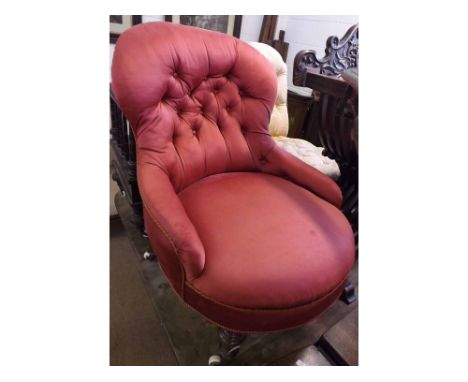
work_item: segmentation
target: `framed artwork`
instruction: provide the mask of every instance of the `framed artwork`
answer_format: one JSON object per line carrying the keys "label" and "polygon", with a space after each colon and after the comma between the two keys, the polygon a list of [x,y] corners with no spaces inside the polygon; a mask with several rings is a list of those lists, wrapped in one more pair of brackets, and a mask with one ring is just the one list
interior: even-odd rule
{"label": "framed artwork", "polygon": [[225,33],[238,38],[240,37],[240,32],[242,19],[242,15],[165,15],[165,21],[186,25],[188,25],[210,30]]}
{"label": "framed artwork", "polygon": [[117,40],[121,33],[123,33],[127,29],[134,25],[138,24],[142,22],[142,15],[109,15],[110,29],[110,43],[115,44]]}

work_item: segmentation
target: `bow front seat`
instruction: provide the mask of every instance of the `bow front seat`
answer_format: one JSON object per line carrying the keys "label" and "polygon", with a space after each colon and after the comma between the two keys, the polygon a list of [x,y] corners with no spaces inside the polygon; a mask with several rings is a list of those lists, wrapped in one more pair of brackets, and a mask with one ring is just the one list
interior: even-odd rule
{"label": "bow front seat", "polygon": [[147,23],[133,27],[121,35],[116,46],[112,67],[112,87],[119,104],[132,125],[137,147],[137,166],[139,187],[144,206],[145,223],[151,244],[170,283],[176,292],[188,305],[219,326],[238,332],[254,332],[283,330],[304,324],[325,309],[339,296],[354,262],[354,240],[351,228],[339,209],[342,199],[338,186],[328,177],[280,148],[271,137],[268,126],[277,91],[277,76],[268,61],[250,45],[228,35],[170,23]]}

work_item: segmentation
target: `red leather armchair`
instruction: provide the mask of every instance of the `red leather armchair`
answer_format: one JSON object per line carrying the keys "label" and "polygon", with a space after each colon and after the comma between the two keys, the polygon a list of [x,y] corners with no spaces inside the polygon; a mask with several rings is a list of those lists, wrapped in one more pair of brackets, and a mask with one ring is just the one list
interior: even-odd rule
{"label": "red leather armchair", "polygon": [[[227,342],[243,338],[239,333],[283,330],[302,325],[327,308],[340,294],[354,261],[354,237],[348,222],[338,208],[343,200],[338,186],[328,177],[281,149],[272,139],[268,131],[270,116],[276,97],[277,78],[271,66],[262,55],[249,45],[228,35],[170,23],[148,23],[136,26],[121,35],[116,46],[112,67],[112,86],[117,100],[132,126],[136,140],[138,181],[144,207],[145,224],[151,244],[172,287],[185,303],[224,330],[221,337]],[[226,350],[223,356],[233,355]]]}

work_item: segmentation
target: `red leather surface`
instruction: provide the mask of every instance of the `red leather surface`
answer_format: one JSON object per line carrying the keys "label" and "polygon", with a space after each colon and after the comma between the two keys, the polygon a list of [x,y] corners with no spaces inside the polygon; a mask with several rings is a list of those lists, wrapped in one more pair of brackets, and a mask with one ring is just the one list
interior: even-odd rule
{"label": "red leather surface", "polygon": [[[222,250],[231,250],[246,239],[231,226],[225,225],[226,247],[208,238],[207,234],[211,221],[221,217],[221,213],[205,203],[202,215],[191,213],[196,193],[189,192],[213,175],[234,172],[255,173],[258,179],[276,179],[254,187],[247,182],[242,196],[247,204],[247,194],[255,197],[249,206],[236,205],[249,213],[251,230],[273,217],[261,209],[269,203],[280,211],[274,218],[283,218],[283,227],[303,224],[315,232],[315,239],[300,226],[291,240],[297,243],[288,247],[272,246],[274,232],[261,231],[254,246],[258,264],[270,263],[267,267],[271,279],[279,277],[281,267],[286,269],[282,279],[271,284],[286,288],[275,301],[274,295],[261,294],[248,303],[252,310],[259,306],[283,306],[318,298],[350,268],[350,241],[343,226],[344,219],[332,205],[340,206],[342,198],[339,188],[331,179],[279,148],[268,133],[269,118],[276,95],[276,76],[271,66],[261,54],[247,44],[227,35],[169,23],[145,23],[132,28],[121,35],[115,49],[112,67],[112,87],[117,100],[132,126],[136,137],[138,182],[145,210],[145,222],[151,242],[171,283],[181,296],[188,284],[212,293],[216,272],[227,272],[222,265],[227,256]],[[253,287],[244,283],[233,275],[232,281],[240,291],[220,296],[235,304]],[[299,266],[287,263],[285,252],[274,253],[276,249],[286,249],[299,261],[307,261],[303,272],[293,271]],[[346,233],[344,241],[336,240],[335,247],[327,241],[342,231]],[[216,196],[216,186],[209,192],[220,201],[227,189],[220,187]],[[259,268],[257,286],[268,285]],[[226,209],[223,213],[234,219],[238,211]],[[291,205],[295,207],[290,222],[286,213]],[[255,272],[251,266],[249,280],[254,280]],[[316,270],[311,259],[315,256],[319,266]],[[261,177],[262,172],[277,177]],[[335,268],[340,259],[343,255],[344,262]],[[310,252],[310,258],[305,255],[307,245]],[[278,266],[273,265],[278,258],[282,260]],[[308,271],[311,281],[307,286]],[[265,256],[269,250],[272,258]],[[238,259],[246,259],[243,253]],[[312,216],[315,210],[319,216]]]}

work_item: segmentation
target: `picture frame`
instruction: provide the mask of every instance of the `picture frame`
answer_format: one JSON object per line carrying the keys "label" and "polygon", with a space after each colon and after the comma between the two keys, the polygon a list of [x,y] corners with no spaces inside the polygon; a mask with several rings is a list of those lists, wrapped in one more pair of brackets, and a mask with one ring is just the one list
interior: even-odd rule
{"label": "picture frame", "polygon": [[121,33],[133,26],[142,23],[142,15],[109,15],[110,29],[110,44],[116,44],[117,40]]}
{"label": "picture frame", "polygon": [[240,33],[242,21],[242,15],[165,15],[165,21],[180,24],[193,26],[214,31],[216,31],[228,34],[238,38],[240,37]]}

